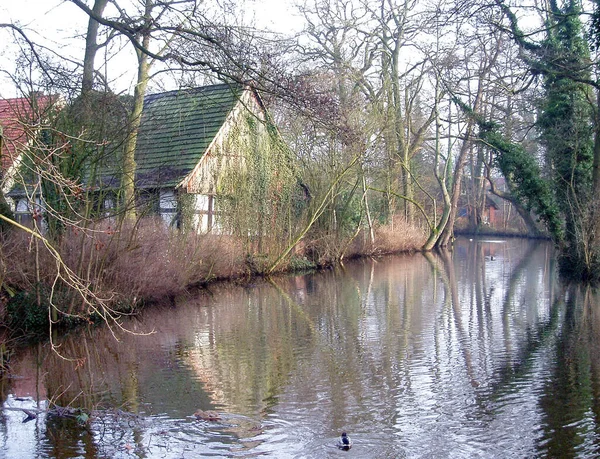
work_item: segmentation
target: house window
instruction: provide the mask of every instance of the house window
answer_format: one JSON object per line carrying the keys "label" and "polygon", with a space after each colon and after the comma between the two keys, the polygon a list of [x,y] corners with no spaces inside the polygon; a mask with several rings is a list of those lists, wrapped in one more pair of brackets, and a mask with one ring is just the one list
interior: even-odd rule
{"label": "house window", "polygon": [[178,204],[176,195],[173,190],[159,190],[158,211],[163,221],[169,226],[178,226]]}
{"label": "house window", "polygon": [[[147,190],[139,196],[139,205],[142,214],[151,215],[158,215],[166,225],[179,228],[181,224],[191,224],[191,228],[199,233],[206,233],[218,230],[215,212],[215,195],[189,193],[180,197],[174,189],[155,189],[153,190]],[[181,212],[185,212],[187,217],[182,219]],[[181,203],[179,198],[183,198]]]}
{"label": "house window", "polygon": [[136,204],[138,215],[143,216],[155,216],[160,215],[160,189],[142,189],[139,193],[136,198]]}
{"label": "house window", "polygon": [[102,208],[105,214],[106,215],[110,215],[113,211],[115,208],[115,201],[114,197],[110,196],[111,197],[105,197],[103,200]]}
{"label": "house window", "polygon": [[31,203],[27,198],[15,198],[15,220],[22,225],[32,228],[34,217],[38,227],[44,234],[47,230],[47,224],[43,216],[45,210],[39,197],[35,197],[35,203]]}
{"label": "house window", "polygon": [[32,215],[28,203],[27,199],[23,198],[15,198],[15,220],[24,226],[31,227],[32,225]]}
{"label": "house window", "polygon": [[216,228],[214,205],[215,196],[213,195],[195,194],[193,200],[193,208],[192,223],[196,231],[200,233],[206,233],[214,231]]}

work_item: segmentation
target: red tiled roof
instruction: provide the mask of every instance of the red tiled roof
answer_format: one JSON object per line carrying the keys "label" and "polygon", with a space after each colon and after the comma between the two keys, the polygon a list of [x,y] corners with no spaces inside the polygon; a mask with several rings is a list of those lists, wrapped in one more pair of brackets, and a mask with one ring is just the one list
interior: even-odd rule
{"label": "red tiled roof", "polygon": [[1,167],[2,171],[6,171],[12,164],[18,155],[18,151],[27,143],[32,126],[36,125],[42,117],[44,112],[51,104],[54,98],[50,96],[38,96],[33,98],[0,99],[0,124],[3,138],[1,156]]}

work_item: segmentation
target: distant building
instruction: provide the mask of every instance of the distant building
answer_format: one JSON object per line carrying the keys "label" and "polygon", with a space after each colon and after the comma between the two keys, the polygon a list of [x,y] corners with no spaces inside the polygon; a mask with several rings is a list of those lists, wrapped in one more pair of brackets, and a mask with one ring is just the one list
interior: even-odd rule
{"label": "distant building", "polygon": [[22,161],[24,151],[31,146],[51,108],[59,99],[53,96],[42,95],[35,93],[28,97],[5,99],[0,99],[0,187],[13,211],[18,222],[23,223],[29,223],[33,214],[41,216],[41,212],[34,212],[41,207],[39,196],[28,196],[23,187],[18,191],[14,190],[15,183],[19,167]]}

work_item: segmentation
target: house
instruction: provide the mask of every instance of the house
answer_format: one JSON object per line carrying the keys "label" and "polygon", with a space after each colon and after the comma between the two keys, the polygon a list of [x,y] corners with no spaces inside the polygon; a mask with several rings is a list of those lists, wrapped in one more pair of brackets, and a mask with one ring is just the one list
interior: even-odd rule
{"label": "house", "polygon": [[490,194],[489,193],[486,197],[485,208],[483,218],[483,223],[493,228],[497,228],[499,224],[497,216],[499,208],[498,202],[495,202],[499,199]]}
{"label": "house", "polygon": [[[141,124],[137,135],[135,184],[139,216],[158,215],[170,226],[190,228],[200,233],[219,230],[217,198],[227,194],[222,185],[222,179],[232,170],[245,170],[249,151],[268,151],[269,143],[279,143],[277,130],[273,128],[263,103],[257,91],[248,85],[225,83],[189,89],[184,89],[149,95],[145,98]],[[31,133],[20,126],[34,126],[35,112],[25,98],[6,102],[7,109],[4,124],[10,141],[5,144],[16,148],[7,150],[7,169],[18,167],[18,145],[25,146],[31,143]],[[97,191],[106,215],[110,215],[112,209],[117,207],[115,202],[120,181],[120,164],[116,150],[109,165],[101,166],[100,178],[91,183],[83,176],[82,181]],[[9,194],[14,197],[13,207],[22,218],[30,217],[34,207],[21,186],[16,192],[14,187]],[[23,113],[30,115],[31,123],[21,123]],[[18,112],[20,116],[11,124],[12,114]],[[5,187],[11,190],[12,182]]]}
{"label": "house", "polygon": [[[464,193],[459,198],[456,224],[459,229],[473,229],[468,226],[473,224],[476,220],[476,215],[478,211],[475,205],[471,200],[473,198]],[[488,227],[495,228],[499,225],[498,218],[499,206],[497,202],[498,198],[489,192],[487,192],[485,196],[485,200],[483,204],[483,209],[479,209],[480,224]]]}
{"label": "house", "polygon": [[[43,121],[54,104],[59,99],[55,97],[34,93],[29,97],[6,99],[0,99],[0,184],[2,192],[14,212],[18,222],[25,223],[30,220],[32,208],[25,193],[10,193],[16,182],[19,166],[23,158],[23,152],[31,145],[38,133]],[[40,207],[40,199],[36,198],[36,206]]]}
{"label": "house", "polygon": [[146,97],[136,148],[136,189],[143,207],[150,212],[158,213],[167,224],[175,226],[187,225],[199,232],[208,232],[217,229],[217,202],[221,178],[231,168],[245,168],[244,149],[257,148],[264,141],[269,141],[268,116],[261,98],[252,87],[226,83],[150,95]]}

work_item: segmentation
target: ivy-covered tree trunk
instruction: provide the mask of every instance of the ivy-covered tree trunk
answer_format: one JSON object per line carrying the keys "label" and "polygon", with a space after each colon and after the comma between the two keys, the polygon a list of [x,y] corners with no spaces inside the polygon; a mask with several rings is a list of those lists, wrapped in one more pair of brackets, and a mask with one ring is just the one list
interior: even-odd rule
{"label": "ivy-covered tree trunk", "polygon": [[[553,210],[542,215],[553,237],[560,249],[562,271],[577,279],[600,279],[600,242],[597,237],[596,212],[600,195],[600,173],[594,169],[600,167],[600,144],[592,138],[600,132],[593,128],[595,120],[593,86],[599,86],[592,81],[590,52],[581,21],[582,5],[579,0],[565,0],[559,5],[558,0],[551,0],[547,3],[546,20],[543,31],[545,38],[540,44],[532,41],[520,30],[517,17],[503,0],[495,0],[509,21],[513,37],[520,46],[524,60],[534,72],[543,76],[544,93],[539,109],[538,126],[542,143],[545,148],[546,176],[551,177],[551,184],[548,188],[554,203],[545,210]],[[539,197],[531,193],[542,176],[536,179],[520,182],[518,193],[531,201],[540,201]],[[596,10],[591,22],[591,36],[597,48],[600,43],[600,18],[598,1],[595,0]],[[517,152],[512,145],[509,150]]]}
{"label": "ivy-covered tree trunk", "polygon": [[[593,184],[593,189],[592,193],[593,197],[594,207],[600,207],[600,90],[596,89],[596,107],[594,121],[595,130],[594,131],[594,155],[592,176]],[[592,2],[594,9],[591,19],[590,32],[590,36],[593,48],[596,50],[600,50],[600,0],[592,0]],[[600,214],[600,210],[596,210],[596,214]]]}
{"label": "ivy-covered tree trunk", "polygon": [[593,113],[591,87],[575,80],[589,79],[589,49],[584,37],[579,15],[579,4],[574,0],[568,0],[562,9],[552,2],[548,19],[547,38],[543,46],[553,71],[545,73],[544,84],[545,94],[538,122],[541,132],[541,139],[546,149],[546,160],[552,174],[557,201],[562,211],[564,220],[564,239],[561,252],[562,268],[583,277],[589,277],[598,261],[595,256],[597,241],[592,241],[594,228],[590,227],[592,192],[592,175],[594,156],[593,133],[592,127]]}

